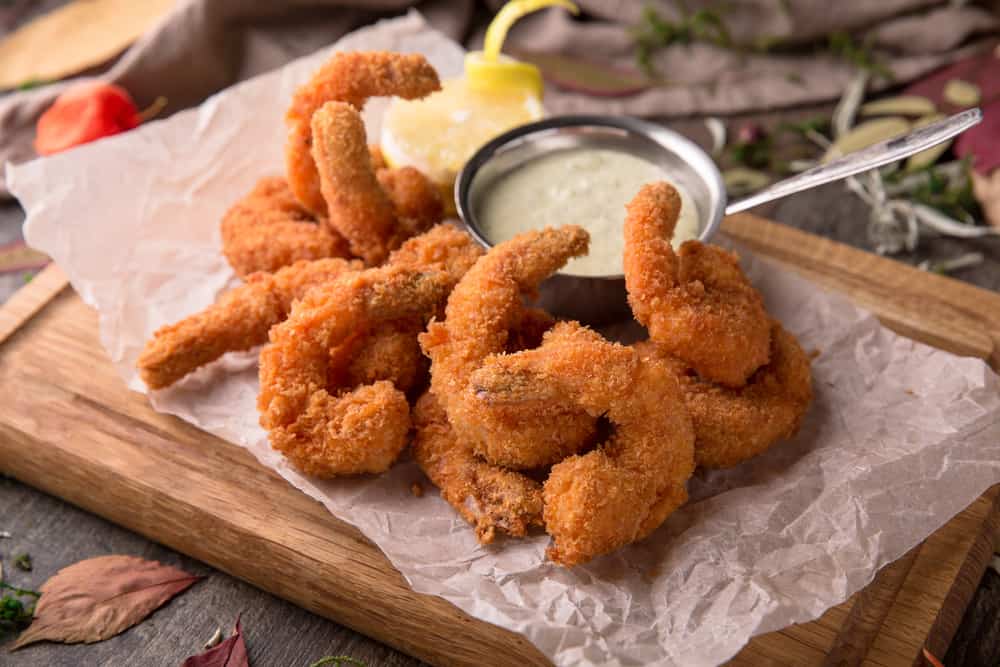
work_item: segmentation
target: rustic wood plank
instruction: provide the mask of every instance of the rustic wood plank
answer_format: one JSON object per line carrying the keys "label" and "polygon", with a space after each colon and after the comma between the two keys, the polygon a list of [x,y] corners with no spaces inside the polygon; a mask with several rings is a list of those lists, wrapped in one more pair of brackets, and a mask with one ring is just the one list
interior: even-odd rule
{"label": "rustic wood plank", "polygon": [[15,293],[0,309],[0,344],[4,343],[18,328],[35,314],[68,285],[68,280],[61,270],[53,262],[46,267],[30,283],[32,289],[22,289]]}
{"label": "rustic wood plank", "polygon": [[[0,470],[327,617],[438,665],[545,664],[545,659],[523,637],[472,619],[441,599],[414,594],[380,552],[359,533],[261,466],[244,450],[207,435],[180,420],[153,412],[144,397],[126,390],[97,343],[96,316],[72,292],[58,290],[55,271],[51,280],[33,281],[12,308],[0,308],[0,322],[18,322],[23,335],[9,336],[0,351]],[[838,655],[865,656],[867,664],[910,665],[925,642],[946,641],[971,592],[968,583],[981,575],[983,546],[995,531],[997,490],[993,490],[924,542],[907,572],[906,563],[886,567],[869,588],[814,621],[755,638],[732,664],[837,664]],[[747,216],[739,216],[724,223],[730,236],[871,308],[890,327],[949,350],[997,361],[996,337],[1000,327],[1000,296]]]}

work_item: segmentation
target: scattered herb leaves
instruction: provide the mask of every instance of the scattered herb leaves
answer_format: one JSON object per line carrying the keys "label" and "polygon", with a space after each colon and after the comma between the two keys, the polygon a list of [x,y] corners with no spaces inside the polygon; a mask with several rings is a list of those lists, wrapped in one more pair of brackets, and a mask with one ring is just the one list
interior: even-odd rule
{"label": "scattered herb leaves", "polygon": [[[35,607],[40,594],[36,591],[18,588],[4,582],[0,580],[0,592],[4,592],[0,600],[0,641],[4,641],[11,636],[23,630],[31,624]],[[31,598],[29,601],[24,598]]]}

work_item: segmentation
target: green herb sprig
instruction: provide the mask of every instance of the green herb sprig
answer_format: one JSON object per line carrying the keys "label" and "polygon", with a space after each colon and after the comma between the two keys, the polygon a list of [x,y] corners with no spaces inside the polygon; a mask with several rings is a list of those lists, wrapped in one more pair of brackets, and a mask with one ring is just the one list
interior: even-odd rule
{"label": "green herb sprig", "polygon": [[[0,641],[3,641],[24,629],[32,622],[35,606],[41,594],[32,590],[22,589],[0,581],[0,591],[8,591],[0,599]],[[32,598],[29,602],[22,598]]]}
{"label": "green herb sprig", "polygon": [[872,75],[881,77],[888,81],[893,79],[892,73],[875,55],[868,40],[859,43],[853,39],[849,33],[842,31],[833,31],[828,36],[828,50],[834,56],[860,69],[867,71]]}
{"label": "green herb sprig", "polygon": [[672,21],[661,16],[655,8],[647,6],[643,9],[641,22],[632,29],[632,34],[636,47],[636,55],[638,63],[649,76],[655,74],[652,62],[652,55],[659,50],[675,44],[689,44],[696,41],[708,42],[728,49],[733,43],[729,32],[722,17],[716,12],[707,8],[690,12],[683,3],[678,3],[681,16],[679,20]]}
{"label": "green herb sprig", "polygon": [[31,572],[33,567],[32,561],[30,555],[26,553],[23,553],[16,556],[13,561],[15,567],[25,572]]}

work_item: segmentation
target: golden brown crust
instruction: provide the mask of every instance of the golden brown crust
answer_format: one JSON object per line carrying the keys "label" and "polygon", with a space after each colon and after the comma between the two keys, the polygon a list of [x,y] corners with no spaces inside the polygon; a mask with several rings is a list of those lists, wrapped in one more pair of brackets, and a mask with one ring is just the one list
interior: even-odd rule
{"label": "golden brown crust", "polygon": [[555,397],[567,398],[593,417],[605,415],[615,429],[613,436],[591,452],[567,457],[553,466],[543,488],[545,527],[554,540],[547,553],[550,559],[567,567],[580,564],[646,536],[687,499],[686,484],[694,469],[694,432],[678,388],[667,367],[656,359],[641,359],[633,349],[609,342],[575,322],[558,323],[547,333],[540,348],[509,355],[492,357],[473,374],[472,382],[481,401],[540,408]]}
{"label": "golden brown crust", "polygon": [[695,241],[685,242],[676,255],[670,243],[680,208],[680,199],[675,189],[664,181],[644,186],[628,206],[625,228],[624,270],[630,305],[637,320],[648,328],[652,339],[689,364],[704,378],[731,387],[741,387],[753,372],[767,362],[770,348],[770,322],[761,297],[742,272],[735,255],[720,248]]}
{"label": "golden brown crust", "polygon": [[381,381],[343,393],[328,387],[331,359],[329,351],[345,343],[351,336],[389,321],[430,316],[447,293],[448,277],[437,271],[427,272],[401,267],[385,267],[345,275],[310,292],[295,304],[288,319],[270,330],[270,343],[260,354],[260,394],[258,398],[261,425],[268,430],[272,447],[284,454],[298,468],[309,475],[328,476],[385,471],[404,448],[410,425],[409,408],[404,394],[389,382]]}
{"label": "golden brown crust", "polygon": [[530,526],[542,526],[542,497],[540,484],[522,474],[490,464],[475,456],[469,444],[457,438],[443,409],[431,392],[427,392],[416,403],[413,413],[415,432],[413,447],[414,459],[430,480],[440,489],[441,495],[464,519],[474,526],[478,540],[484,544],[492,543],[498,532],[517,537],[525,536]]}
{"label": "golden brown crust", "polygon": [[256,272],[274,272],[297,261],[333,257],[350,257],[349,247],[345,239],[323,224],[318,223],[298,202],[291,194],[286,181],[280,177],[268,177],[260,180],[249,194],[231,207],[224,216],[221,223],[222,249],[229,263],[241,278]]}
{"label": "golden brown crust", "polygon": [[698,465],[710,468],[732,467],[767,450],[776,442],[794,436],[812,399],[810,361],[793,335],[784,330],[779,323],[773,322],[770,362],[756,371],[745,387],[734,389],[721,386],[699,378],[684,362],[671,356],[663,347],[649,341],[635,344],[637,351],[645,358],[658,358],[666,364],[679,382],[687,408],[692,418],[696,435],[695,452]]}
{"label": "golden brown crust", "polygon": [[360,263],[341,259],[323,259],[314,261],[302,260],[273,274],[258,273],[249,276],[246,283],[225,294],[213,305],[174,324],[160,328],[147,343],[137,361],[137,367],[143,380],[150,389],[161,389],[174,383],[189,373],[231,351],[247,350],[267,342],[268,329],[286,318],[294,300],[303,296],[310,288],[329,281],[346,272],[361,269]]}
{"label": "golden brown crust", "polygon": [[594,432],[595,421],[578,408],[558,399],[549,405],[545,415],[533,418],[514,408],[486,405],[476,399],[469,381],[472,374],[489,356],[507,352],[511,332],[523,319],[522,293],[533,291],[542,280],[562,266],[569,258],[586,252],[588,237],[582,227],[566,226],[523,234],[493,248],[466,273],[449,298],[444,322],[432,322],[420,339],[423,350],[431,359],[431,388],[442,403],[457,434],[490,463],[516,469],[524,469],[549,464],[580,448]]}
{"label": "golden brown crust", "polygon": [[417,99],[440,89],[440,82],[435,71],[422,55],[385,52],[347,52],[336,54],[314,74],[310,80],[296,91],[286,115],[288,134],[286,149],[286,164],[292,191],[304,207],[318,217],[326,217],[328,205],[321,192],[319,177],[311,152],[313,141],[311,125],[313,114],[328,101],[345,102],[360,111],[369,97],[394,96],[406,99]]}

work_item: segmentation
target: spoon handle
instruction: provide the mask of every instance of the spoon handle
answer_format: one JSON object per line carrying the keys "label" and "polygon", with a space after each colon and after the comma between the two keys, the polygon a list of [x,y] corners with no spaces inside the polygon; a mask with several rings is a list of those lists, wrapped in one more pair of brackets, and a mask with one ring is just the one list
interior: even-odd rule
{"label": "spoon handle", "polygon": [[980,122],[983,115],[978,107],[951,116],[938,122],[916,129],[908,134],[879,143],[780,181],[744,198],[729,203],[725,211],[727,216],[770,201],[825,184],[843,179],[855,174],[873,169],[909,156],[952,138]]}

